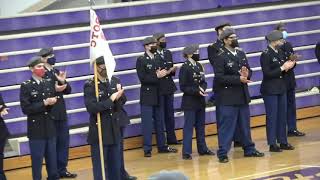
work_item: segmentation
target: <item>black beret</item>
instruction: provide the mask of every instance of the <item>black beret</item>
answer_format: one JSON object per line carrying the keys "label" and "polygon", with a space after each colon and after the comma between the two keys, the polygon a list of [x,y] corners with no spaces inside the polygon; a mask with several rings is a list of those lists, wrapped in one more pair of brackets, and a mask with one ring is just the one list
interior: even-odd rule
{"label": "black beret", "polygon": [[99,65],[105,64],[104,57],[102,56],[98,57],[96,60],[96,64]]}
{"label": "black beret", "polygon": [[163,33],[157,33],[153,35],[153,39],[154,37],[157,41],[158,40],[163,37],[165,37],[165,34]]}
{"label": "black beret", "polygon": [[231,26],[231,24],[229,23],[223,23],[225,24],[221,24],[215,27],[215,31],[218,32],[218,30],[224,28],[226,26]]}
{"label": "black beret", "polygon": [[197,44],[194,44],[186,46],[183,50],[183,54],[185,55],[189,55],[193,54],[199,49],[199,45]]}
{"label": "black beret", "polygon": [[147,44],[157,43],[157,40],[155,38],[151,37],[146,37],[143,41],[143,45],[149,45]]}
{"label": "black beret", "polygon": [[274,41],[278,40],[283,39],[283,35],[281,31],[275,30],[272,31],[268,34],[266,35],[265,39],[270,41]]}
{"label": "black beret", "polygon": [[37,55],[40,56],[45,57],[49,55],[53,54],[53,48],[51,47],[49,48],[43,48],[39,51]]}
{"label": "black beret", "polygon": [[35,56],[33,57],[28,61],[27,66],[29,67],[33,67],[37,65],[38,64],[42,63],[41,58],[40,56]]}
{"label": "black beret", "polygon": [[224,39],[228,38],[230,35],[235,34],[235,30],[232,28],[228,28],[226,29],[221,33],[220,38],[221,40]]}

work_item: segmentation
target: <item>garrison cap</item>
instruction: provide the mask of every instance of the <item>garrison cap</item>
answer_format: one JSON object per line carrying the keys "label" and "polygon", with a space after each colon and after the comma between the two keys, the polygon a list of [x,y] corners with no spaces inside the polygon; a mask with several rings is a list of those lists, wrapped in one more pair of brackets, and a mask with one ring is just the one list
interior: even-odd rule
{"label": "garrison cap", "polygon": [[53,48],[51,47],[49,48],[43,48],[39,51],[37,55],[43,57],[45,57],[49,55],[53,54]]}
{"label": "garrison cap", "polygon": [[34,56],[28,61],[27,66],[29,67],[33,67],[37,65],[38,64],[42,63],[41,58],[40,56]]}
{"label": "garrison cap", "polygon": [[193,54],[199,49],[199,45],[197,44],[194,44],[186,46],[183,50],[183,54],[185,55],[189,55]]}
{"label": "garrison cap", "polygon": [[269,41],[274,41],[278,40],[283,39],[283,35],[281,31],[275,30],[272,31],[265,36],[265,39]]}
{"label": "garrison cap", "polygon": [[223,23],[225,24],[221,24],[215,27],[215,31],[218,32],[219,29],[222,29],[226,26],[231,26],[231,24],[229,23]]}
{"label": "garrison cap", "polygon": [[163,33],[156,33],[153,35],[153,39],[154,37],[157,41],[158,40],[163,37],[165,37],[165,34]]}
{"label": "garrison cap", "polygon": [[226,29],[221,33],[220,38],[222,40],[228,38],[230,35],[235,34],[235,30],[232,28],[228,28]]}
{"label": "garrison cap", "polygon": [[147,44],[157,43],[156,39],[153,37],[146,37],[143,41],[143,45],[149,45]]}
{"label": "garrison cap", "polygon": [[99,65],[105,64],[104,57],[102,56],[98,57],[96,60],[96,64]]}

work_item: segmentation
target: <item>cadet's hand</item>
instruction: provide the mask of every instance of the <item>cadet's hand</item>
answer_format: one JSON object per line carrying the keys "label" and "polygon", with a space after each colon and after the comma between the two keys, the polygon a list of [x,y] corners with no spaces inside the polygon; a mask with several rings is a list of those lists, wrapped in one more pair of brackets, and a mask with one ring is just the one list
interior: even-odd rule
{"label": "cadet's hand", "polygon": [[243,66],[242,67],[239,73],[241,74],[239,75],[246,77],[246,79],[249,75],[249,71],[247,67]]}
{"label": "cadet's hand", "polygon": [[205,91],[200,85],[199,87],[200,91],[204,93],[205,93]]}
{"label": "cadet's hand", "polygon": [[285,70],[286,71],[287,71],[293,67],[295,63],[295,61],[286,61],[281,67],[281,69]]}
{"label": "cadet's hand", "polygon": [[120,91],[122,89],[122,85],[121,84],[117,84],[116,88],[117,86],[117,91]]}
{"label": "cadet's hand", "polygon": [[247,79],[247,77],[241,76],[240,76],[240,80],[241,82],[246,84],[247,83],[253,82]]}
{"label": "cadet's hand", "polygon": [[110,99],[114,102],[116,99],[119,93],[120,92],[117,92],[113,93],[110,97]]}
{"label": "cadet's hand", "polygon": [[160,67],[156,72],[158,78],[161,78],[167,75],[167,70],[164,69],[160,70]]}
{"label": "cadet's hand", "polygon": [[50,105],[54,105],[57,101],[57,97],[50,97],[52,98],[48,98],[44,100],[44,105],[46,106]]}
{"label": "cadet's hand", "polygon": [[208,96],[208,94],[204,92],[203,93],[200,89],[199,94],[204,97],[207,96]]}
{"label": "cadet's hand", "polygon": [[9,108],[4,108],[0,113],[1,117],[2,117],[8,114],[8,112]]}
{"label": "cadet's hand", "polygon": [[168,71],[167,74],[175,73],[177,69],[177,66],[175,66],[171,67]]}
{"label": "cadet's hand", "polygon": [[116,98],[117,101],[124,93],[124,89],[120,89],[118,92],[118,94]]}
{"label": "cadet's hand", "polygon": [[55,84],[55,88],[56,92],[61,92],[65,90],[67,86],[67,84],[59,85],[57,81]]}
{"label": "cadet's hand", "polygon": [[61,71],[59,75],[57,74],[55,74],[55,75],[59,82],[60,81],[61,83],[65,83],[66,79],[67,72],[65,71]]}

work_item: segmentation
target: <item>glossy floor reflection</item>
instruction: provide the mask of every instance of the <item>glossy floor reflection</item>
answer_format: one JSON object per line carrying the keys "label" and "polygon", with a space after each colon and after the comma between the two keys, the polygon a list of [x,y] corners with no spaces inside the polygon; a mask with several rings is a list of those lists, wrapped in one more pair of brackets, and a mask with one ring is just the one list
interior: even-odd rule
{"label": "glossy floor reflection", "polygon": [[[181,145],[176,146],[179,150],[179,154],[160,154],[156,153],[156,147],[154,149],[152,158],[144,158],[142,149],[132,150],[125,152],[126,166],[130,174],[137,176],[140,180],[145,180],[148,176],[161,170],[179,170],[185,174],[193,180],[197,180],[236,179],[276,179],[280,176],[284,179],[320,179],[320,117],[299,120],[298,125],[299,129],[308,134],[304,137],[290,137],[289,142],[297,148],[292,151],[285,151],[281,153],[269,153],[265,135],[265,127],[261,127],[252,129],[252,136],[256,144],[257,149],[265,153],[265,157],[261,158],[247,158],[243,157],[243,152],[241,148],[232,149],[229,155],[230,162],[226,164],[220,164],[215,156],[203,156],[199,157],[195,152],[193,155],[193,160],[189,161],[181,159]],[[76,159],[69,162],[69,170],[78,173],[78,180],[88,180],[92,179],[91,162],[90,158]],[[31,180],[31,168],[22,169],[6,172],[8,180],[17,180],[15,179]],[[208,146],[212,149],[217,150],[217,136],[210,136],[206,138]],[[196,152],[195,140],[193,146],[193,151]]]}

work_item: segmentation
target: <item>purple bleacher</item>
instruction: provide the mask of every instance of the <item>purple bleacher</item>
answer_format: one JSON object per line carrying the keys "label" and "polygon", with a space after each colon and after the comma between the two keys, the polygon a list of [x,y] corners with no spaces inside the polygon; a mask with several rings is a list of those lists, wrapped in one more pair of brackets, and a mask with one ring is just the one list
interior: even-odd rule
{"label": "purple bleacher", "polygon": [[[130,17],[131,18],[165,14],[169,14],[181,12],[191,11],[198,10],[211,9],[216,8],[219,4],[226,7],[266,2],[275,2],[281,0],[240,0],[242,1],[226,0],[222,1],[218,0],[199,0],[195,1],[189,0],[185,0],[181,1],[141,5],[128,7],[129,6],[124,7],[112,8],[97,9],[96,12],[100,19],[100,21],[121,19]],[[54,14],[40,15],[30,16],[11,18],[4,18],[0,19],[0,32],[5,31],[28,29],[43,27],[49,27],[61,25],[68,25],[82,23],[89,23],[89,10],[84,10],[82,11],[69,12]],[[50,24],[46,23],[50,21]]]}
{"label": "purple bleacher", "polygon": [[[215,32],[211,32],[209,33],[204,33],[189,35],[169,37],[167,38],[168,42],[168,48],[178,47],[182,47],[186,45],[191,43],[208,44],[213,42],[216,38]],[[56,50],[55,52],[58,59],[57,62],[69,61],[74,60],[89,59],[89,52],[88,47],[83,47],[81,48],[77,48],[61,50]],[[140,41],[133,41],[131,42],[126,42],[122,43],[110,44],[111,47],[114,54],[123,54],[137,52],[143,52],[143,47]],[[264,36],[268,32],[274,28],[274,25],[269,25],[267,26],[241,29],[237,29],[238,36],[242,39]],[[300,32],[308,30],[308,31],[313,30],[320,29],[320,23],[316,23],[317,20],[312,20],[312,21],[289,23],[288,22],[287,27],[289,32]],[[22,55],[9,56],[9,61],[0,64],[0,69],[10,68],[17,67],[25,66],[28,59],[30,59],[34,54],[24,54]],[[245,50],[249,50],[247,52],[251,49],[245,45]],[[266,44],[263,42],[262,47]],[[292,38],[290,36],[289,40]]]}
{"label": "purple bleacher", "polygon": [[[237,24],[243,24],[275,20],[290,18],[303,17],[318,15],[318,13],[316,13],[320,11],[320,5],[315,6],[301,7],[286,9],[276,10],[242,14],[236,15],[232,15],[220,17],[206,18],[173,22],[162,23],[146,25],[142,25],[109,29],[105,30],[105,34],[109,40],[111,39],[115,39],[131,37],[143,36],[152,34],[156,31],[161,31],[166,33],[200,29],[211,28],[220,23],[217,20],[221,21],[238,22]],[[89,40],[89,32],[85,31],[73,33],[46,36],[5,40],[0,41],[0,46],[3,47],[1,51],[5,52],[28,49],[38,48],[50,46],[57,46],[74,44],[83,43],[87,43]]]}
{"label": "purple bleacher", "polygon": [[[319,104],[320,99],[320,95],[313,95],[311,96],[301,97],[297,98],[297,108],[300,108],[314,106]],[[80,134],[76,134],[70,135],[70,147],[79,146],[87,144],[86,139],[87,136],[86,133],[78,133]],[[129,125],[126,129],[125,136],[128,137],[132,137],[141,135],[141,125],[139,124],[135,124],[133,125]],[[250,105],[250,112],[251,116],[255,116],[260,115],[265,113],[264,108],[264,104],[258,104],[254,105]],[[206,124],[209,124],[215,122],[215,117],[214,112],[207,112],[206,115]],[[178,129],[182,128],[184,123],[184,119],[183,116],[180,116],[175,118],[176,123],[176,127],[174,128]],[[21,144],[21,151],[22,155],[29,154],[29,149],[28,144],[29,143],[25,142]]]}

